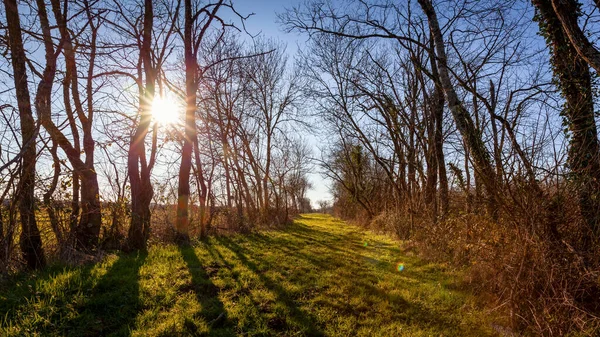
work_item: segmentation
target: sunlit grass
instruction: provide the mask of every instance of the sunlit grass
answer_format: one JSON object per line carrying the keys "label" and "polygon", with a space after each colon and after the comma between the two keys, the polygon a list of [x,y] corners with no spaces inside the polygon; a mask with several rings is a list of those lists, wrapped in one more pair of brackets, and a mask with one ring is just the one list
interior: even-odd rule
{"label": "sunlit grass", "polygon": [[[146,254],[107,256],[102,263],[78,268],[53,267],[38,274],[22,275],[0,285],[0,312],[4,314],[0,327],[0,335],[17,336],[25,335],[116,336],[242,335],[251,336],[277,335],[396,336],[491,336],[489,318],[472,304],[472,298],[456,287],[454,274],[441,265],[425,263],[416,258],[402,255],[396,243],[384,237],[366,233],[327,216],[310,214],[302,217],[286,230],[262,232],[246,236],[215,237],[186,248],[172,246],[154,247]],[[399,273],[397,266],[401,261],[406,268]]]}

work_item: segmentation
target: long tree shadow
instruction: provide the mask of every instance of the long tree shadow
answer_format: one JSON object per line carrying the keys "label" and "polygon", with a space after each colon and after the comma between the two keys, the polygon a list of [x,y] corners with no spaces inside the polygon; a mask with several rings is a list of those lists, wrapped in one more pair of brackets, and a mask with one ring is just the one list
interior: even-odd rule
{"label": "long tree shadow", "polygon": [[[54,265],[35,273],[21,273],[0,281],[0,312],[5,313],[0,324],[0,329],[5,327],[10,322],[17,325],[22,325],[25,317],[21,313],[43,301],[49,310],[36,312],[39,318],[30,328],[36,331],[42,331],[55,333],[62,327],[58,326],[49,327],[43,322],[58,322],[70,312],[65,308],[65,303],[71,303],[74,294],[80,292],[81,287],[91,285],[91,272],[93,265],[89,264],[80,267],[70,266]],[[46,289],[40,284],[54,283],[53,289]],[[61,286],[56,286],[57,279],[61,280]]]}
{"label": "long tree shadow", "polygon": [[[308,228],[300,228],[300,230],[291,232],[291,237],[274,237],[260,233],[252,235],[251,239],[246,242],[250,245],[247,251],[256,251],[273,249],[282,251],[286,256],[298,259],[318,268],[320,275],[323,271],[340,270],[338,277],[331,278],[328,286],[321,286],[320,291],[327,291],[331,289],[342,287],[350,297],[334,295],[328,296],[326,300],[318,300],[318,306],[327,307],[341,313],[346,316],[351,316],[358,325],[367,317],[371,316],[374,308],[379,303],[387,303],[394,308],[391,318],[408,326],[412,326],[422,329],[434,328],[443,331],[453,331],[461,335],[469,331],[474,331],[483,334],[485,333],[475,328],[467,328],[460,326],[459,320],[441,309],[427,307],[416,301],[406,299],[402,296],[385,291],[377,286],[378,279],[365,265],[364,256],[354,249],[344,249],[336,245],[325,244],[321,241],[322,236],[330,239],[330,234]],[[231,240],[221,240],[222,244],[234,252],[243,263],[248,264],[242,252],[245,248],[241,247]],[[380,261],[376,259],[377,263],[375,267],[379,270],[387,270],[386,275],[397,274],[394,264],[388,261]],[[428,271],[419,269],[416,275],[411,278],[429,283],[434,282],[439,284],[437,279],[423,277]],[[358,305],[352,304],[351,294],[361,294],[363,301]],[[286,279],[300,286],[305,282],[305,278]],[[319,247],[326,247],[328,251],[325,255],[320,256],[316,253]],[[265,261],[254,255],[252,257],[260,268]],[[380,245],[383,250],[395,248],[390,245]],[[260,276],[262,271],[249,265]],[[298,252],[307,247],[304,253]],[[273,265],[274,269],[282,266]],[[352,280],[351,284],[346,282]]]}
{"label": "long tree shadow", "polygon": [[[221,237],[216,239],[222,246],[234,253],[237,259],[254,273],[267,288],[274,292],[279,302],[284,304],[289,313],[287,319],[291,320],[292,324],[298,326],[302,331],[303,335],[314,336],[322,336],[324,334],[313,315],[303,310],[295,303],[294,299],[284,287],[265,275],[256,263],[249,260],[244,253],[244,248],[239,245],[229,237]],[[272,326],[273,330],[280,331],[286,331],[290,328],[286,319],[282,319],[277,325]]]}
{"label": "long tree shadow", "polygon": [[275,239],[270,236],[259,233],[251,235],[252,240],[265,246],[271,248],[275,248],[284,252],[287,256],[291,256],[303,260],[310,262],[311,264],[320,268],[330,268],[331,266],[337,263],[323,256],[306,254],[301,251],[303,247],[311,243],[302,241],[294,241],[279,237]]}
{"label": "long tree shadow", "polygon": [[[363,300],[360,305],[351,305],[342,297],[337,298],[330,296],[329,301],[321,304],[337,308],[342,312],[352,316],[358,321],[365,317],[368,317],[376,303],[387,302],[393,308],[391,318],[393,321],[400,322],[408,326],[414,326],[420,329],[434,328],[441,331],[455,332],[458,335],[465,335],[467,331],[478,329],[461,326],[458,318],[451,315],[443,309],[439,309],[434,307],[427,307],[418,301],[412,300],[408,300],[400,295],[388,292],[378,287],[366,275],[356,279],[347,291],[350,294],[362,294]],[[340,275],[340,279],[344,278],[348,279],[349,276]],[[480,335],[486,335],[481,330]]]}
{"label": "long tree shadow", "polygon": [[234,334],[233,330],[234,324],[227,316],[226,311],[222,302],[219,298],[219,288],[213,284],[206,269],[202,264],[195,252],[194,248],[190,246],[180,246],[179,250],[191,275],[191,284],[187,284],[181,291],[193,291],[201,307],[201,311],[196,315],[207,323],[208,331],[204,332],[198,332],[202,328],[197,326],[193,321],[187,320],[185,326],[189,333],[194,336],[199,335],[211,334],[230,335]]}
{"label": "long tree shadow", "polygon": [[139,271],[147,257],[147,253],[141,252],[134,255],[125,255],[119,256],[109,269],[97,282],[90,292],[90,296],[81,304],[80,313],[76,318],[67,322],[62,328],[64,335],[75,336],[98,336],[102,335],[123,336],[129,336],[138,314],[142,309],[142,304],[140,300],[139,281]]}

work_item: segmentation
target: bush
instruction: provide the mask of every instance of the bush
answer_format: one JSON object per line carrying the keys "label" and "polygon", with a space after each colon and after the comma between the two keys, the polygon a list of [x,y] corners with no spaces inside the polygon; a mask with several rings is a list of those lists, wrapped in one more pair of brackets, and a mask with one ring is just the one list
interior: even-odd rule
{"label": "bush", "polygon": [[374,217],[367,225],[369,229],[378,232],[385,232],[407,241],[406,246],[413,248],[424,258],[439,261],[447,261],[467,270],[465,281],[481,296],[489,299],[495,309],[504,312],[513,329],[530,334],[545,336],[597,336],[600,332],[600,249],[598,242],[591,246],[586,237],[590,237],[586,224],[578,213],[575,193],[563,190],[560,194],[548,189],[542,197],[523,192],[518,194],[503,206],[503,217],[495,221],[482,214],[459,212],[456,206],[444,221],[433,222],[427,217],[418,217],[398,211],[385,211]]}
{"label": "bush", "polygon": [[393,233],[398,239],[405,240],[409,239],[415,227],[415,219],[413,219],[408,215],[395,211],[385,211],[374,217],[368,224],[367,227],[374,232],[383,233]]}

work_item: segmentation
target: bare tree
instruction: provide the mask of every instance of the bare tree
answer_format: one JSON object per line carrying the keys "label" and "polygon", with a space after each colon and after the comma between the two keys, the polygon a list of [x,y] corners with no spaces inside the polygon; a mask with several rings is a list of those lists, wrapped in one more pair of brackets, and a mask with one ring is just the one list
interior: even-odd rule
{"label": "bare tree", "polygon": [[[186,106],[185,129],[181,163],[179,174],[179,179],[176,228],[180,237],[179,240],[187,242],[189,238],[189,220],[188,215],[190,188],[189,182],[192,159],[192,147],[197,140],[196,129],[196,118],[198,82],[199,71],[198,62],[198,54],[199,46],[203,40],[224,1],[219,1],[214,4],[210,3],[200,8],[193,6],[191,0],[185,0],[184,8],[184,52],[186,80]],[[205,237],[205,212],[207,192],[203,171],[198,150],[196,153],[196,172],[201,189],[199,202],[200,210],[201,237]]]}
{"label": "bare tree", "polygon": [[23,150],[18,190],[16,194],[19,200],[19,207],[21,222],[20,246],[25,260],[29,268],[39,268],[45,266],[45,259],[39,230],[37,226],[35,215],[35,201],[34,192],[35,184],[36,152],[35,141],[39,130],[33,118],[26,68],[26,58],[22,38],[22,31],[17,2],[13,0],[4,0],[4,5],[6,12],[11,52],[11,58],[21,126],[21,134]]}
{"label": "bare tree", "polygon": [[262,169],[262,182],[262,210],[266,216],[271,206],[270,186],[271,178],[271,171],[274,143],[277,133],[281,131],[281,125],[294,118],[293,114],[299,99],[300,89],[298,78],[286,78],[287,59],[284,46],[271,41],[258,40],[255,44],[255,49],[254,53],[258,55],[250,59],[246,65],[244,75],[248,81],[247,92],[250,108],[255,110],[254,116],[257,120],[259,131],[265,138],[264,143],[264,161]]}

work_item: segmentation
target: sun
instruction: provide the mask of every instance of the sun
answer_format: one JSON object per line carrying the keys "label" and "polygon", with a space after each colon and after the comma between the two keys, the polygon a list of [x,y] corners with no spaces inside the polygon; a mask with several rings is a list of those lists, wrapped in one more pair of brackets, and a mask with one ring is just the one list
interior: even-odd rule
{"label": "sun", "polygon": [[182,110],[182,105],[177,99],[164,95],[162,96],[155,96],[152,105],[152,116],[154,121],[162,125],[170,125],[178,123],[180,119],[180,115]]}

